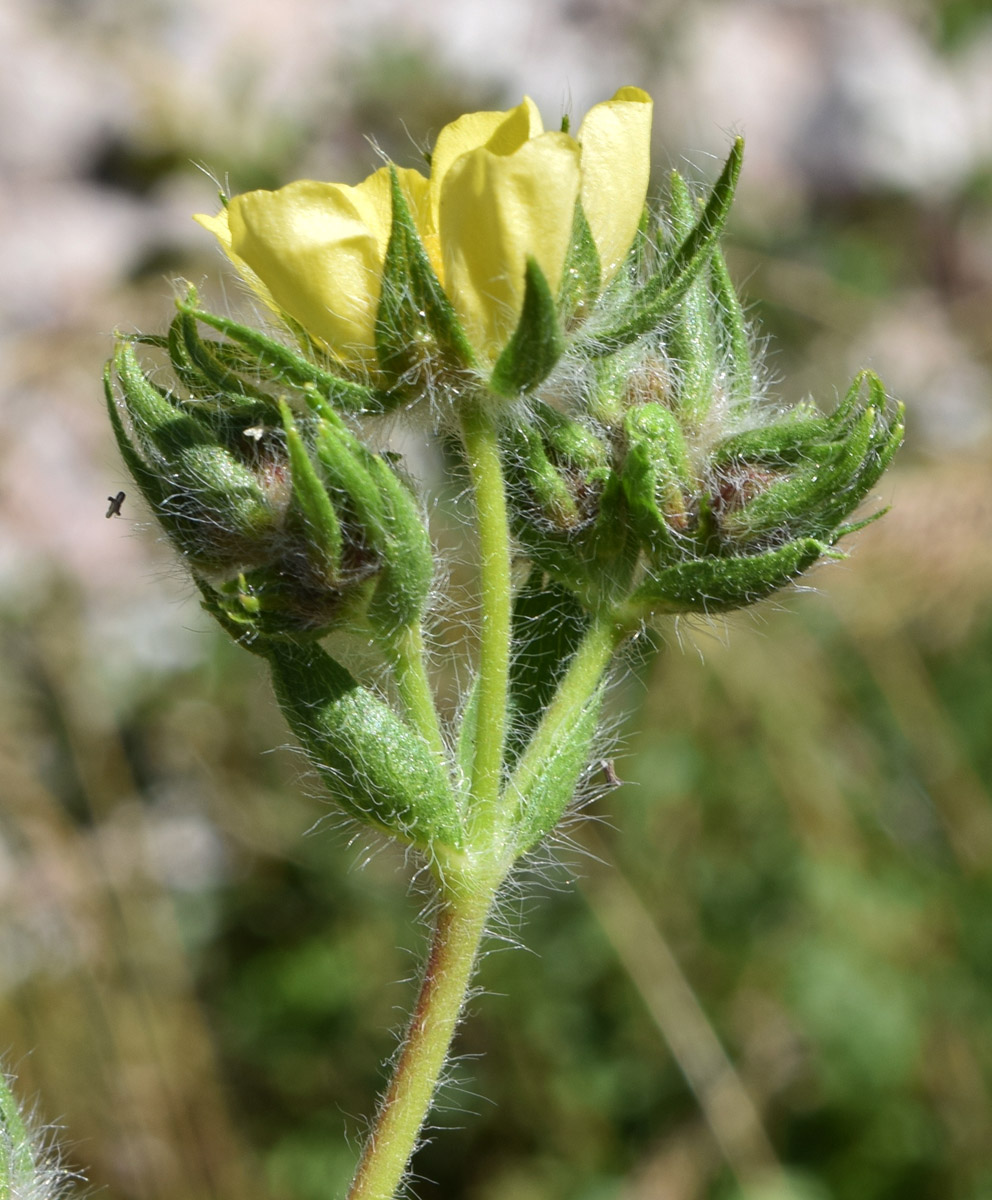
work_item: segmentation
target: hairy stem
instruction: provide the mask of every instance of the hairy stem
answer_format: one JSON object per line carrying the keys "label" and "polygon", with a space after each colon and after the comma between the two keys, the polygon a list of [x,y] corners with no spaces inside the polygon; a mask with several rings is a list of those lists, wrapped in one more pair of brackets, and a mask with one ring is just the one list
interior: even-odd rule
{"label": "hairy stem", "polygon": [[347,1200],[393,1200],[401,1184],[428,1113],[467,993],[480,943],[497,885],[487,888],[446,894],[439,909],[422,986],[396,1067],[349,1192]]}
{"label": "hairy stem", "polygon": [[433,694],[427,674],[422,629],[419,624],[400,628],[388,641],[386,647],[400,700],[408,719],[438,756],[443,759],[446,752]]}
{"label": "hairy stem", "polygon": [[499,801],[506,729],[509,682],[512,603],[510,545],[504,479],[499,455],[496,428],[483,403],[467,406],[462,416],[462,434],[476,504],[480,565],[480,638],[478,700],[478,726],[472,770],[473,832],[487,839]]}
{"label": "hairy stem", "polygon": [[611,612],[597,617],[587,630],[533,736],[517,765],[506,791],[507,798],[526,794],[534,780],[546,766],[547,760],[562,732],[578,715],[599,686],[614,653],[630,632],[630,626],[615,619]]}

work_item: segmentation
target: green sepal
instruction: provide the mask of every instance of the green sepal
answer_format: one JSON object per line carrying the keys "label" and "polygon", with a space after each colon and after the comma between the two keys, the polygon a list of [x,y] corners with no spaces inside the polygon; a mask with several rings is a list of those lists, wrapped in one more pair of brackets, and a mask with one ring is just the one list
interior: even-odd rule
{"label": "green sepal", "polygon": [[589,416],[607,426],[616,426],[622,422],[623,415],[631,401],[631,382],[642,361],[641,347],[632,346],[615,353],[594,359],[590,366],[592,374],[592,384],[588,407]]}
{"label": "green sepal", "polygon": [[867,408],[846,441],[810,446],[800,465],[790,473],[762,490],[741,508],[726,515],[720,524],[724,536],[735,540],[739,538],[757,539],[777,530],[800,530],[819,537],[827,536],[840,517],[849,511],[850,490],[866,461],[873,438],[876,416],[874,409]]}
{"label": "green sepal", "polygon": [[564,350],[565,341],[558,315],[558,307],[545,276],[535,259],[528,257],[525,271],[525,290],[522,311],[516,330],[497,360],[489,381],[489,387],[497,395],[512,397],[531,390],[548,377]]}
{"label": "green sepal", "polygon": [[664,404],[652,402],[629,409],[625,421],[625,430],[630,445],[620,474],[634,528],[649,551],[656,565],[667,565],[683,557],[677,534],[688,526],[686,498],[691,486],[688,450],[679,420]]}
{"label": "green sepal", "polygon": [[[684,429],[699,430],[713,404],[715,379],[717,371],[713,303],[711,293],[712,249],[701,264],[666,326],[665,349],[672,365],[674,403]],[[680,243],[691,234],[697,210],[688,187],[679,172],[671,172],[669,205],[672,234]]]}
{"label": "green sepal", "polygon": [[147,501],[181,553],[201,570],[222,571],[235,564],[250,566],[264,559],[270,551],[269,538],[281,522],[277,503],[270,502],[251,467],[215,439],[208,426],[183,411],[147,378],[128,343],[121,343],[112,359],[129,417],[130,435],[124,426],[108,382],[108,392],[113,426],[123,455]]}
{"label": "green sepal", "polygon": [[432,583],[434,566],[432,544],[416,500],[383,457],[366,449],[338,418],[322,417],[316,436],[316,451],[328,487],[338,493],[340,510],[349,513],[358,539],[376,556],[378,572],[377,583],[366,615],[373,625],[385,633],[415,622],[422,611]]}
{"label": "green sepal", "polygon": [[424,739],[316,644],[268,641],[250,648],[268,658],[276,697],[286,719],[337,803],[356,819],[427,851],[439,846],[461,848],[462,832],[454,796],[443,766]]}
{"label": "green sepal", "polygon": [[306,545],[314,550],[329,581],[337,579],[341,569],[343,542],[341,526],[330,498],[312,462],[306,445],[295,423],[288,405],[281,401],[279,407],[286,438],[292,482],[293,510],[299,513],[303,520]]}
{"label": "green sepal", "polygon": [[589,538],[589,565],[584,574],[594,582],[593,594],[600,600],[611,599],[615,601],[628,593],[640,550],[640,543],[630,518],[625,489],[618,473],[612,472],[605,481],[599,499],[599,508]]}
{"label": "green sepal", "polygon": [[[774,531],[791,531],[833,541],[835,527],[865,498],[891,460],[903,439],[902,406],[889,404],[880,380],[870,372],[861,372],[836,412],[823,422],[827,435],[841,435],[840,440],[810,443],[797,452],[797,462],[790,472],[768,486],[737,510],[726,513],[721,522],[721,532],[727,539],[759,539]],[[860,398],[865,382],[868,386],[868,404]]]}
{"label": "green sepal", "polygon": [[392,404],[400,403],[410,395],[419,396],[423,391],[425,373],[431,362],[440,358],[452,370],[475,367],[475,356],[454,310],[434,270],[415,224],[395,168],[391,168],[392,224],[383,267],[380,297],[375,326],[375,345],[380,368],[390,381]]}
{"label": "green sepal", "polygon": [[755,376],[750,337],[742,305],[735,289],[722,251],[718,244],[713,250],[710,262],[710,278],[718,359],[723,375],[725,393],[733,406],[743,406],[753,399],[755,392]]}
{"label": "green sepal", "polygon": [[256,330],[198,308],[196,291],[190,287],[185,300],[177,300],[177,307],[181,313],[222,333],[254,357],[260,377],[303,389],[311,398],[314,408],[323,402],[343,411],[354,414],[381,411],[384,407],[382,397],[373,389],[335,375]]}
{"label": "green sepal", "polygon": [[387,634],[397,629],[414,624],[418,621],[428,598],[434,575],[434,558],[432,542],[415,497],[381,456],[372,455],[369,470],[378,483],[383,509],[384,544],[381,549],[382,567],[367,613],[368,619],[375,628]]}
{"label": "green sepal", "polygon": [[381,549],[385,539],[385,512],[378,484],[369,470],[369,461],[373,456],[339,420],[320,419],[315,435],[315,446],[317,457],[324,473],[326,486],[337,493],[336,506],[340,512],[348,514],[366,543],[375,549]]}
{"label": "green sepal", "polygon": [[353,569],[336,587],[320,574],[301,552],[239,574],[215,588],[199,579],[206,609],[243,645],[258,637],[272,638],[313,639],[347,626],[361,627],[375,584],[375,577]]}
{"label": "green sepal", "polygon": [[580,517],[575,500],[563,477],[549,459],[539,429],[529,424],[514,429],[507,436],[519,473],[529,494],[524,504],[537,510],[542,521],[557,529],[566,530],[579,525]]}
{"label": "green sepal", "polygon": [[618,321],[609,328],[592,331],[581,342],[581,351],[591,358],[611,354],[657,328],[682,299],[702,269],[709,261],[729,214],[742,162],[744,140],[737,138],[728,158],[695,225],[674,252],[667,257],[661,269],[641,287],[635,289],[623,307]]}
{"label": "green sepal", "polygon": [[580,202],[576,200],[570,243],[567,253],[558,292],[558,309],[562,323],[567,328],[573,327],[585,319],[599,294],[601,283],[601,267],[597,248]]}
{"label": "green sepal", "polygon": [[142,456],[134,446],[122,421],[113,385],[113,375],[115,360],[108,360],[103,371],[104,390],[110,422],[123,460],[150,509],[155,513],[160,510],[170,492],[166,476],[150,469]]}
{"label": "green sepal", "polygon": [[246,398],[263,401],[273,408],[275,403],[272,397],[229,367],[216,353],[214,347],[200,336],[196,321],[184,306],[180,306],[169,331],[169,353],[174,370],[194,395],[210,398],[217,396],[229,397],[228,402],[243,403]]}
{"label": "green sepal", "polygon": [[736,434],[726,439],[715,448],[711,456],[711,465],[718,468],[736,461],[758,465],[781,466],[792,465],[801,461],[810,445],[828,439],[831,425],[821,414],[809,415],[813,410],[806,406],[799,406],[781,420]]}
{"label": "green sepal", "polygon": [[734,610],[759,601],[787,584],[823,555],[831,555],[830,547],[819,539],[804,537],[757,555],[698,559],[677,564],[656,573],[639,585],[631,598],[631,609],[648,614],[699,612],[709,614]]}
{"label": "green sepal", "polygon": [[554,459],[563,468],[586,478],[609,467],[610,452],[606,443],[588,424],[576,420],[545,403],[535,403],[534,414],[544,440]]}
{"label": "green sepal", "polygon": [[556,828],[574,796],[581,778],[588,765],[605,689],[601,686],[560,732],[529,788],[518,798],[518,812],[514,834],[514,844],[517,854],[525,853],[537,845]]}

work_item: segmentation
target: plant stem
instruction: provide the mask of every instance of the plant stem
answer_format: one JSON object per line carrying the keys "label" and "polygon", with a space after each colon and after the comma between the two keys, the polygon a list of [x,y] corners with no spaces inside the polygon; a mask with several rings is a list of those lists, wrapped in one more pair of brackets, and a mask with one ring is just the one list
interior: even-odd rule
{"label": "plant stem", "polygon": [[472,770],[473,833],[482,834],[487,841],[493,814],[499,803],[506,728],[509,679],[512,599],[510,543],[504,482],[495,426],[483,402],[465,406],[462,417],[462,436],[475,497],[480,558],[480,637],[477,733]]}
{"label": "plant stem", "polygon": [[347,1200],[394,1200],[428,1113],[468,989],[477,953],[498,883],[486,888],[445,893],[439,910],[423,982],[398,1062],[352,1184]]}
{"label": "plant stem", "polygon": [[431,687],[426,673],[422,627],[418,624],[402,627],[388,640],[387,649],[398,693],[407,717],[437,755],[443,759],[446,751]]}
{"label": "plant stem", "polygon": [[583,638],[532,738],[517,765],[505,793],[508,799],[526,794],[537,775],[545,769],[547,761],[563,731],[578,715],[598,687],[613,655],[630,630],[626,624],[615,619],[611,611],[596,617]]}

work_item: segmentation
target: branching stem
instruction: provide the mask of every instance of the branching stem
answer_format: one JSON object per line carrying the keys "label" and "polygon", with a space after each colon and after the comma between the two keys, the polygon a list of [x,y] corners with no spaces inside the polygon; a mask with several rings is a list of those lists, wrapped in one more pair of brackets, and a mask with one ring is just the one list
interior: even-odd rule
{"label": "branching stem", "polygon": [[388,640],[386,648],[400,700],[408,719],[438,756],[443,759],[446,753],[433,694],[427,674],[422,627],[418,624],[401,628]]}
{"label": "branching stem", "polygon": [[[480,561],[480,641],[477,728],[471,771],[471,806],[466,850],[457,867],[438,865],[440,904],[424,978],[403,1047],[347,1200],[394,1200],[427,1117],[468,990],[489,913],[513,857],[511,833],[518,799],[544,768],[567,724],[574,720],[600,685],[612,655],[629,630],[611,611],[600,614],[590,626],[508,787],[502,788],[509,691],[512,603],[509,532],[504,481],[495,426],[483,403],[467,408],[462,417],[463,440],[475,498]],[[408,716],[433,747],[443,753],[443,743],[424,663],[420,631],[410,628],[394,637],[390,651],[398,688]]]}

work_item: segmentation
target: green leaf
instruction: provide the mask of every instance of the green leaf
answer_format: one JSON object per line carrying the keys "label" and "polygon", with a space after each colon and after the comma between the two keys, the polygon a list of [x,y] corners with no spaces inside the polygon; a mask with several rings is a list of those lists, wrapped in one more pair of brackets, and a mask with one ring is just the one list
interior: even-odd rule
{"label": "green leaf", "polygon": [[255,649],[269,660],[276,697],[289,724],[338,804],[358,820],[426,850],[438,845],[461,847],[462,832],[453,792],[443,768],[426,741],[371,692],[360,685],[348,671],[316,645],[269,641]]}
{"label": "green leaf", "polygon": [[587,767],[602,705],[604,690],[601,686],[561,731],[530,787],[518,800],[518,814],[515,831],[515,845],[518,854],[523,854],[541,842],[559,823],[566,809],[573,798],[583,773]]}
{"label": "green leaf", "polygon": [[566,668],[575,651],[588,624],[588,618],[583,607],[570,591],[549,579],[545,579],[541,570],[532,569],[527,582],[514,599],[512,626],[513,656],[510,677],[511,726],[507,750],[508,767],[529,739],[542,713],[549,703]]}
{"label": "green leaf", "polygon": [[490,388],[495,394],[512,397],[531,390],[544,380],[554,368],[564,349],[564,339],[558,316],[558,308],[543,272],[534,258],[528,258],[525,273],[525,292],[523,306],[517,328],[497,361],[489,382]]}

